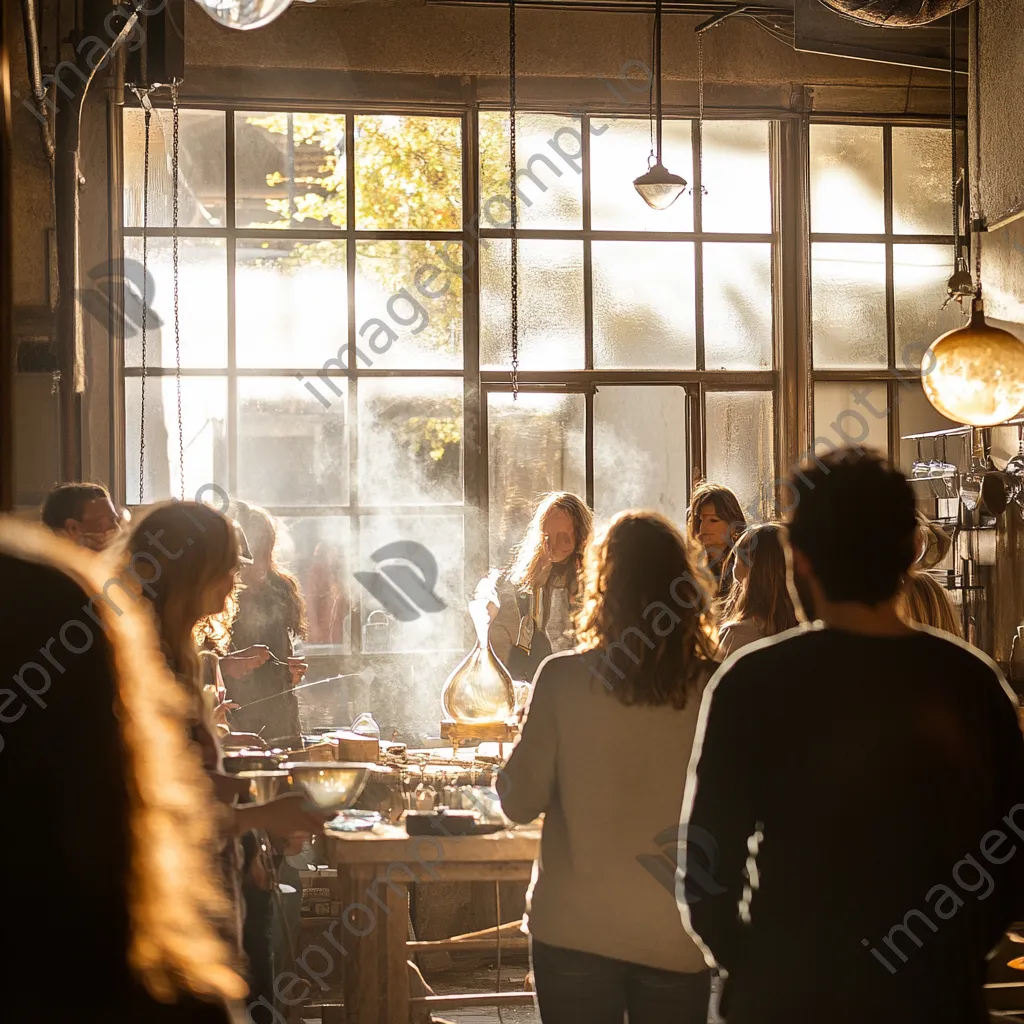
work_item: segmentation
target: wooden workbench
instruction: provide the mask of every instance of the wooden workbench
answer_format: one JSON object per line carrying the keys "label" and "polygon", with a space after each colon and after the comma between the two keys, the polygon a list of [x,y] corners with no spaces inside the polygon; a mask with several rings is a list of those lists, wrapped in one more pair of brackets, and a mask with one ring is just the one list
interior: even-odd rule
{"label": "wooden workbench", "polygon": [[[535,825],[486,836],[451,836],[409,837],[403,826],[377,825],[372,833],[329,833],[325,846],[329,866],[338,872],[331,886],[342,906],[340,923],[333,933],[344,948],[343,988],[346,1024],[409,1024],[411,1004],[425,1004],[434,1012],[479,1003],[481,998],[434,996],[410,1001],[406,943],[409,935],[408,885],[436,881],[527,881],[539,851],[540,828]],[[510,993],[502,1002],[521,1003],[526,997]]]}

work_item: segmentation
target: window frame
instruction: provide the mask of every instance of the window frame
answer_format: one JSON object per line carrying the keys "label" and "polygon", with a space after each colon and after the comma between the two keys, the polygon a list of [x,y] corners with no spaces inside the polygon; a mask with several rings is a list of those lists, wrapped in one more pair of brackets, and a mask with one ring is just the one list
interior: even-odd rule
{"label": "window frame", "polygon": [[[941,245],[949,248],[952,262],[953,234],[914,234],[895,231],[893,225],[893,165],[892,128],[925,128],[949,130],[949,117],[844,116],[821,112],[808,117],[808,145],[802,170],[806,180],[807,198],[807,283],[806,288],[808,311],[804,350],[808,369],[808,448],[813,448],[817,432],[815,428],[815,392],[818,383],[858,383],[885,386],[887,407],[887,458],[895,464],[899,464],[901,441],[899,388],[901,384],[921,383],[921,370],[897,366],[895,310],[894,251],[896,245]],[[814,298],[811,276],[811,252],[815,242],[884,244],[885,250],[886,348],[886,367],[855,369],[817,368],[814,359],[814,339],[810,324]],[[882,233],[856,234],[812,231],[810,204],[810,133],[815,125],[877,127],[882,129],[883,187],[884,229]],[[965,195],[969,194],[968,162],[961,151],[961,162],[965,176]],[[965,232],[962,237],[969,260],[970,232]],[[958,132],[966,132],[966,118],[957,118]],[[961,222],[966,218],[961,206]]]}
{"label": "window frame", "polygon": [[[703,398],[708,391],[768,391],[772,396],[774,472],[786,471],[813,436],[813,391],[816,380],[885,380],[890,394],[910,373],[893,366],[892,245],[920,241],[951,244],[951,236],[893,235],[891,196],[891,126],[942,127],[942,118],[861,117],[768,108],[723,108],[705,111],[707,120],[768,120],[772,233],[725,234],[701,231],[698,138],[693,130],[695,194],[693,232],[605,231],[590,227],[590,118],[645,117],[637,107],[592,104],[583,112],[550,102],[520,103],[518,110],[580,116],[584,150],[583,215],[579,232],[519,230],[519,237],[580,237],[584,246],[585,366],[583,370],[520,373],[522,391],[582,391],[586,404],[587,500],[594,502],[593,396],[600,385],[682,386],[688,401],[687,494],[706,466],[706,416]],[[487,568],[489,541],[488,445],[486,409],[488,394],[511,390],[507,371],[480,369],[479,238],[510,237],[510,229],[479,228],[479,111],[507,109],[507,105],[490,99],[495,89],[477,84],[462,87],[460,97],[421,102],[365,100],[350,102],[268,97],[251,88],[245,97],[184,95],[180,107],[224,111],[226,224],[221,228],[183,229],[178,234],[227,239],[228,365],[222,369],[183,370],[183,376],[227,376],[228,491],[234,495],[238,469],[238,379],[322,373],[322,368],[238,369],[234,285],[236,240],[241,237],[332,238],[347,240],[348,344],[350,370],[327,372],[357,380],[378,377],[443,377],[463,380],[463,502],[451,506],[358,506],[357,452],[357,386],[347,388],[351,500],[344,506],[270,506],[269,511],[280,516],[341,515],[350,518],[352,552],[358,552],[358,517],[378,513],[424,515],[460,514],[463,518],[466,593]],[[815,370],[810,325],[810,241],[832,239],[809,233],[809,126],[818,123],[872,123],[883,127],[886,144],[887,329],[890,366],[883,372]],[[396,370],[362,367],[356,359],[355,244],[362,240],[445,238],[461,242],[474,257],[464,271],[462,369]],[[695,244],[696,364],[693,370],[593,369],[592,245],[593,240],[688,240]],[[346,115],[346,228],[342,230],[235,227],[234,118],[238,113],[266,111]],[[355,228],[354,121],[356,114],[457,117],[461,120],[463,224],[460,231],[382,231]],[[704,241],[770,241],[772,302],[773,366],[764,370],[705,370],[701,259]],[[140,370],[124,366],[123,324],[112,335],[111,375],[114,400],[114,425],[111,448],[116,492],[124,501],[127,449],[124,384]],[[142,231],[123,226],[123,119],[114,118],[118,137],[110,146],[119,163],[111,177],[112,258],[123,255],[123,240]],[[351,619],[352,655],[359,655],[362,618],[359,593],[353,586]],[[697,120],[694,107],[667,107],[665,117]],[[900,441],[897,415],[889,423],[890,449]],[[149,377],[173,376],[175,368],[146,368]],[[170,237],[170,228],[149,228],[150,237]],[[836,236],[844,240],[872,240],[862,236]]]}

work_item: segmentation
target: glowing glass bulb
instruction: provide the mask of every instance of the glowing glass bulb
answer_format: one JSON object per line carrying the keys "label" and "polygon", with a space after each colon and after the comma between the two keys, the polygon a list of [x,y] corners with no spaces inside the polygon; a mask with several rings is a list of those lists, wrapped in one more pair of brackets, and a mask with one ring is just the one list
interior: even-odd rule
{"label": "glowing glass bulb", "polygon": [[289,7],[293,0],[196,0],[200,7],[216,21],[226,27],[242,30],[249,30],[262,27],[273,21]]}
{"label": "glowing glass bulb", "polygon": [[928,399],[937,410],[949,419],[978,427],[993,426],[1013,417],[1024,407],[1024,342],[1008,332],[988,325],[985,319],[982,300],[975,297],[972,306],[972,315],[969,325],[946,333],[932,343],[922,361],[922,383]]}

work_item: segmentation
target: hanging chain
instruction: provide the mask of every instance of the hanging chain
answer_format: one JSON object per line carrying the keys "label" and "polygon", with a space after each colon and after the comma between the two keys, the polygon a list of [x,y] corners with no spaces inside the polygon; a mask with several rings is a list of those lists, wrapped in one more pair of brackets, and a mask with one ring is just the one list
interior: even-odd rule
{"label": "hanging chain", "polygon": [[135,91],[144,108],[144,158],[143,181],[142,254],[142,279],[141,344],[139,480],[139,503],[144,505],[145,483],[145,439],[148,312],[149,301],[148,288],[149,278],[148,261],[149,181],[152,107],[148,92]]}
{"label": "hanging chain", "polygon": [[517,139],[516,116],[516,9],[515,0],[509,0],[509,91],[510,113],[510,189],[511,223],[510,281],[511,293],[511,381],[513,400],[517,400],[519,388],[518,374],[519,360],[518,259],[518,231],[516,173],[517,165],[516,143]]}
{"label": "hanging chain", "polygon": [[181,498],[185,498],[185,481],[182,396],[179,286],[179,134],[180,125],[178,99],[178,83],[176,79],[171,86],[172,116],[172,247],[174,338],[175,344],[177,404],[177,417]]}

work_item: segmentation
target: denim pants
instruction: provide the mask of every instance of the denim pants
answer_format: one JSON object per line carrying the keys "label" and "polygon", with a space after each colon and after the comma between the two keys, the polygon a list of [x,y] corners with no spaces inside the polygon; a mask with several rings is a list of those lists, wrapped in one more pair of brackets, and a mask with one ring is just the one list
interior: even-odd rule
{"label": "denim pants", "polygon": [[706,1024],[710,997],[710,972],[677,973],[543,944],[534,940],[531,951],[536,995],[543,1024],[622,1024],[627,1013],[629,1024]]}

